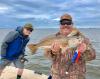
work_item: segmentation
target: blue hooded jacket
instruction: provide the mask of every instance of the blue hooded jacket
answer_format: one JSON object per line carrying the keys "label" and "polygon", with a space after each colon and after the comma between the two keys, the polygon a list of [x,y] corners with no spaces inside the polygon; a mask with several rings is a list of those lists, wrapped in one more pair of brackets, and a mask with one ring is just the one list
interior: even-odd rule
{"label": "blue hooded jacket", "polygon": [[2,44],[1,49],[1,58],[4,58],[9,60],[13,60],[18,59],[18,57],[22,54],[24,54],[25,49],[27,42],[28,44],[29,38],[28,36],[24,36],[22,32],[22,29],[24,28],[20,27],[16,27],[18,28],[14,31],[9,32],[5,38]]}

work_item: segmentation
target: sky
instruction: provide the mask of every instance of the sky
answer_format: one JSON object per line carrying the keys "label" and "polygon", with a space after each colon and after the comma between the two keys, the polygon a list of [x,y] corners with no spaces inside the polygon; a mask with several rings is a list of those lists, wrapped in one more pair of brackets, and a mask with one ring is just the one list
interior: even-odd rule
{"label": "sky", "polygon": [[80,28],[100,28],[100,0],[0,0],[0,28],[14,28],[18,26],[24,26],[24,24],[28,23],[32,23],[35,28],[58,28],[59,26],[59,20],[60,16],[66,13],[70,14],[73,18],[74,26]]}

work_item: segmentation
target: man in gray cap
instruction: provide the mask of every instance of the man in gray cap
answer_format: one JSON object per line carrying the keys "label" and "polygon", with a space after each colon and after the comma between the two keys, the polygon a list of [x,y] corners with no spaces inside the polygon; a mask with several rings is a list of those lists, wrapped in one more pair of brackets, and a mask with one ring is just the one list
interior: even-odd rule
{"label": "man in gray cap", "polygon": [[1,53],[0,68],[0,76],[5,67],[11,64],[12,62],[14,64],[16,68],[18,68],[17,78],[15,79],[21,79],[21,74],[22,76],[24,66],[24,62],[28,60],[24,58],[25,54],[25,50],[26,44],[27,44],[29,40],[29,36],[33,30],[32,24],[26,24],[22,27],[17,27],[17,29],[8,33],[3,41],[2,45],[1,46]]}

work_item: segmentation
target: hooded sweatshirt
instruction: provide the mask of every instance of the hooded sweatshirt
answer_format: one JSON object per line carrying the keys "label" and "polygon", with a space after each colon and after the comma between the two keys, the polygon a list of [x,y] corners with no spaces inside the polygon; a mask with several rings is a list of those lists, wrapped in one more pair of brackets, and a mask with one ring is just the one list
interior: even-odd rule
{"label": "hooded sweatshirt", "polygon": [[4,39],[4,40],[1,46],[1,58],[4,58],[12,61],[13,60],[18,59],[18,57],[22,54],[24,54],[26,44],[28,43],[29,39],[29,37],[28,36],[24,36],[22,31],[23,29],[23,27],[17,27],[17,29],[8,33]]}

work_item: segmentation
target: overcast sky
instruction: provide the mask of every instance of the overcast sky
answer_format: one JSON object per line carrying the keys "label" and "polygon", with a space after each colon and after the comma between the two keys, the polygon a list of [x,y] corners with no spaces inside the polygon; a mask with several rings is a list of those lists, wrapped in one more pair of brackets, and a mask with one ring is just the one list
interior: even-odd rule
{"label": "overcast sky", "polygon": [[59,27],[59,20],[60,16],[64,14],[65,13],[69,13],[73,18],[74,23],[76,27],[85,28],[85,27],[96,28],[100,28],[100,0],[0,0],[0,27],[3,28],[1,27],[9,28],[13,27],[22,26],[26,23],[32,23],[37,29],[38,27],[45,28],[52,28]]}

